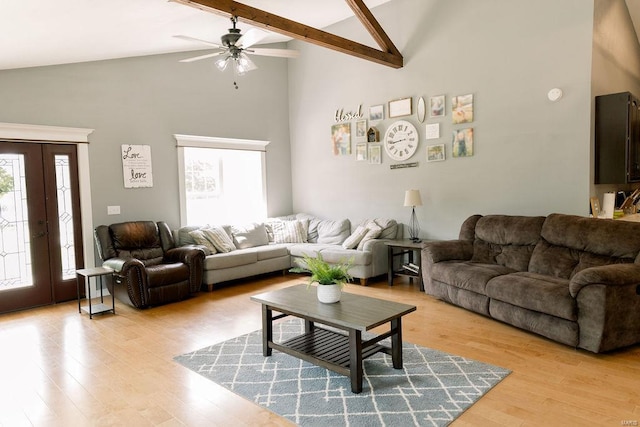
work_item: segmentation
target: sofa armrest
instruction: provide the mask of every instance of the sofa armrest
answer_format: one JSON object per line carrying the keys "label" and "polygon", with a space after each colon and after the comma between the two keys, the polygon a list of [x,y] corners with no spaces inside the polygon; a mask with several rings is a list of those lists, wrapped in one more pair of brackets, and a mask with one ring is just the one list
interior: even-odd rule
{"label": "sofa armrest", "polygon": [[199,247],[193,246],[184,246],[170,249],[165,252],[165,260],[172,262],[181,262],[189,266],[190,274],[190,292],[194,293],[199,291],[202,285],[203,272],[205,256],[205,251]]}
{"label": "sofa armrest", "polygon": [[[147,299],[143,290],[148,288],[146,285],[147,278],[144,264],[140,260],[133,258],[111,258],[103,262],[103,266],[114,269],[113,280],[114,282],[112,286],[123,285],[126,287],[127,294],[132,305],[137,308],[145,307],[147,304]],[[117,290],[112,288],[108,290],[113,293]]]}
{"label": "sofa armrest", "polygon": [[622,264],[612,264],[584,269],[575,275],[571,280],[569,286],[570,295],[575,298],[584,287],[591,285],[620,286],[640,285],[640,265],[633,263],[624,263]]}
{"label": "sofa armrest", "polygon": [[423,264],[427,262],[432,264],[444,261],[458,260],[463,261],[471,260],[473,253],[473,242],[464,240],[451,240],[449,241],[444,241],[426,242],[423,246],[422,252]]}
{"label": "sofa armrest", "polygon": [[388,246],[384,243],[392,240],[388,239],[373,239],[365,242],[363,246],[363,251],[372,253],[372,271],[371,276],[373,277],[388,273]]}

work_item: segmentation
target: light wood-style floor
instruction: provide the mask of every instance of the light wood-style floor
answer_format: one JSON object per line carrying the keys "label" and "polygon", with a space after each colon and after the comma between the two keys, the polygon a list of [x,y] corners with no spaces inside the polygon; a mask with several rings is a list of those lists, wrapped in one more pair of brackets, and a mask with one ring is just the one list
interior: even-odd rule
{"label": "light wood-style floor", "polygon": [[[186,301],[146,310],[135,310],[117,301],[115,315],[107,314],[90,318],[77,312],[77,302],[72,302],[0,316],[0,426],[76,426],[92,425],[115,426],[290,426],[289,422],[201,377],[173,361],[174,356],[234,337],[260,328],[260,305],[249,300],[249,295],[302,282],[305,277],[275,275],[238,283],[196,296]],[[433,299],[403,279],[399,279],[391,289],[384,280],[375,281],[369,286],[350,285],[345,291],[414,304],[419,310],[403,318],[404,340],[510,369],[514,372],[455,421],[453,426],[607,426],[636,425],[640,418],[640,345],[603,356],[567,347]]]}

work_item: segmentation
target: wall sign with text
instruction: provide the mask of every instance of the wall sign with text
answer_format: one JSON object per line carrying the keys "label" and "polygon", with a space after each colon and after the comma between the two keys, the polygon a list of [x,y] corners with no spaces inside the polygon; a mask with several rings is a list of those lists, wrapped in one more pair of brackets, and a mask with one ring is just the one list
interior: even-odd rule
{"label": "wall sign with text", "polygon": [[122,144],[121,150],[123,169],[124,187],[127,188],[153,187],[151,149],[149,145],[126,145]]}

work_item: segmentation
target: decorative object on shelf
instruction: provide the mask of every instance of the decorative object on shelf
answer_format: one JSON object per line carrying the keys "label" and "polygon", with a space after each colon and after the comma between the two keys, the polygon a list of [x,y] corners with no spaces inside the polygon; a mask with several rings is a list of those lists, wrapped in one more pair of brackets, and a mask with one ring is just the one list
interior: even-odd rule
{"label": "decorative object on shelf", "polygon": [[410,115],[412,114],[412,100],[411,96],[406,98],[399,99],[397,100],[389,101],[388,112],[388,117],[392,118]]}
{"label": "decorative object on shelf", "polygon": [[124,188],[132,188],[153,187],[152,161],[151,158],[151,147],[148,145],[128,145],[122,144],[121,149],[124,184]]}
{"label": "decorative object on shelf", "polygon": [[381,148],[380,144],[370,144],[368,148],[368,155],[369,163],[372,164],[381,164],[381,152]]}
{"label": "decorative object on shelf", "polygon": [[359,142],[363,142],[367,140],[367,121],[368,120],[364,119],[363,120],[359,120],[355,122],[356,133],[356,141]]}
{"label": "decorative object on shelf", "polygon": [[452,99],[452,120],[453,124],[469,123],[473,121],[473,94],[468,94],[464,95],[454,96]]}
{"label": "decorative object on shelf", "polygon": [[429,98],[429,114],[431,118],[437,118],[445,116],[445,95],[439,95],[435,96]]}
{"label": "decorative object on shelf", "polygon": [[378,129],[372,126],[368,129],[367,134],[367,142],[371,143],[378,142],[379,142],[379,133]]}
{"label": "decorative object on shelf", "polygon": [[443,161],[446,159],[445,152],[445,144],[438,144],[436,145],[432,145],[427,147],[427,162]]}
{"label": "decorative object on shelf", "polygon": [[601,210],[599,201],[598,197],[591,197],[590,199],[591,213],[593,218],[599,218]]}
{"label": "decorative object on shelf", "polygon": [[415,211],[415,206],[422,206],[422,202],[420,192],[421,191],[413,189],[411,190],[406,190],[405,194],[404,205],[406,207],[412,207],[412,211],[409,224],[409,230],[410,240],[414,242],[420,242],[419,236],[420,228]]}
{"label": "decorative object on shelf", "polygon": [[339,302],[341,294],[342,288],[346,283],[351,281],[352,277],[349,273],[353,260],[343,261],[337,264],[330,264],[323,259],[319,252],[316,258],[304,254],[303,259],[305,267],[298,267],[290,269],[291,272],[298,273],[310,273],[309,284],[318,283],[317,290],[318,300],[323,303],[332,303]]}
{"label": "decorative object on shelf", "polygon": [[391,159],[399,161],[409,159],[416,152],[419,141],[419,136],[414,124],[404,120],[400,120],[393,123],[387,130],[384,137],[384,142],[385,150]]}
{"label": "decorative object on shelf", "polygon": [[426,107],[425,102],[423,97],[418,98],[417,107],[417,118],[420,123],[423,123],[426,117]]}
{"label": "decorative object on shelf", "polygon": [[425,127],[425,139],[427,140],[440,138],[440,123],[433,123],[431,124],[427,124]]}
{"label": "decorative object on shelf", "polygon": [[356,146],[356,161],[363,161],[367,160],[367,144],[366,142],[364,143],[357,143]]}
{"label": "decorative object on shelf", "polygon": [[468,157],[473,156],[474,150],[473,132],[473,128],[464,128],[464,129],[453,130],[452,151],[452,157]]}
{"label": "decorative object on shelf", "polygon": [[351,123],[343,123],[331,126],[331,134],[332,150],[334,155],[347,155],[351,154]]}
{"label": "decorative object on shelf", "polygon": [[371,106],[369,109],[369,121],[379,121],[384,119],[384,107],[381,103],[380,105]]}

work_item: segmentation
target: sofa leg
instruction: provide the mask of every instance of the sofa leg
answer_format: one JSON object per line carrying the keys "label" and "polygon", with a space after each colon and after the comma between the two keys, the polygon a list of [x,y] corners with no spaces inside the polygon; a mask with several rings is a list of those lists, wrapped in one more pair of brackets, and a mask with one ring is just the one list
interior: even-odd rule
{"label": "sofa leg", "polygon": [[207,292],[212,292],[214,284],[202,284],[201,288],[204,292],[205,289]]}
{"label": "sofa leg", "polygon": [[360,285],[363,286],[367,286],[367,279],[365,278],[360,278]]}

